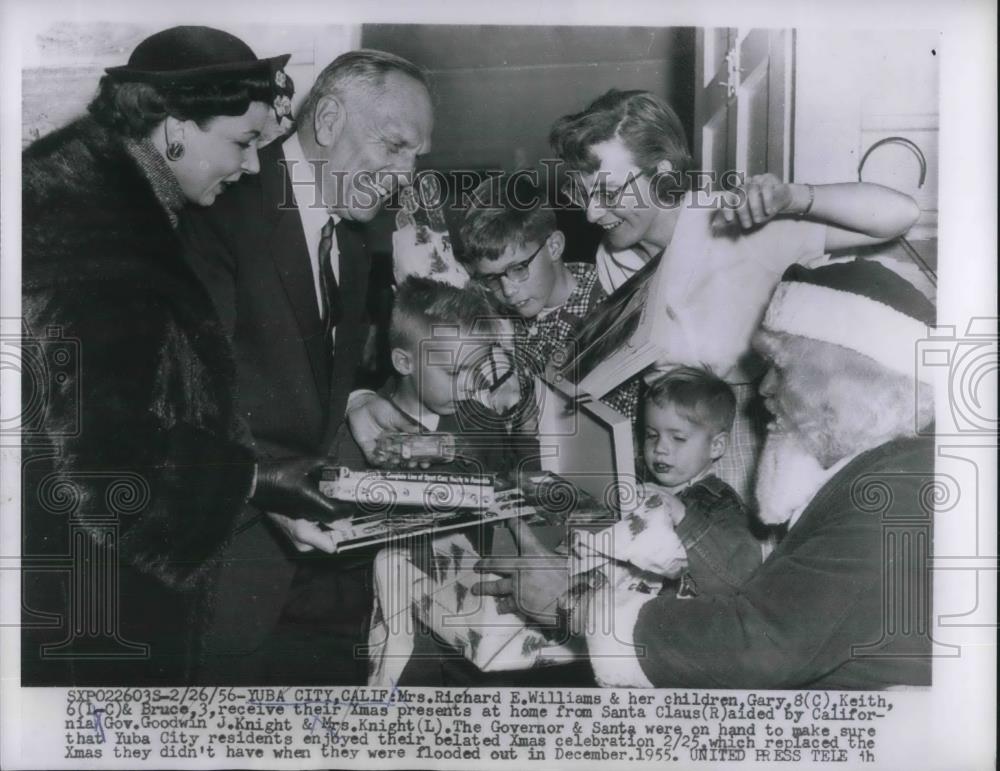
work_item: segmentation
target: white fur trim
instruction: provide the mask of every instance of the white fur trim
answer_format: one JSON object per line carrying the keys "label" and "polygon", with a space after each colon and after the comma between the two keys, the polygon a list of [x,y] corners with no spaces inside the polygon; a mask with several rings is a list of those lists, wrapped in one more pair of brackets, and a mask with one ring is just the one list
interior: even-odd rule
{"label": "white fur trim", "polygon": [[587,628],[587,644],[588,654],[597,682],[603,687],[653,687],[640,666],[634,641],[634,632],[639,613],[642,607],[656,596],[617,589],[615,580],[589,593]]}
{"label": "white fur trim", "polygon": [[917,378],[917,343],[928,336],[927,325],[876,300],[840,290],[801,282],[783,282],[776,287],[761,327],[770,331],[787,333],[837,345],[868,356],[894,372]]}

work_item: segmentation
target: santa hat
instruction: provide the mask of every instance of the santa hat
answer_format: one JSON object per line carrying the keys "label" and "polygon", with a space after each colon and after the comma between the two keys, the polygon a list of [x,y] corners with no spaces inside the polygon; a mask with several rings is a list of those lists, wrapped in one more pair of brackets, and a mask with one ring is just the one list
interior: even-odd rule
{"label": "santa hat", "polygon": [[856,259],[809,268],[796,264],[787,269],[773,295],[762,323],[763,330],[791,334],[841,346],[871,358],[892,371],[917,378],[917,342],[928,337],[928,327],[935,324],[935,310],[931,302],[909,282],[879,263]]}

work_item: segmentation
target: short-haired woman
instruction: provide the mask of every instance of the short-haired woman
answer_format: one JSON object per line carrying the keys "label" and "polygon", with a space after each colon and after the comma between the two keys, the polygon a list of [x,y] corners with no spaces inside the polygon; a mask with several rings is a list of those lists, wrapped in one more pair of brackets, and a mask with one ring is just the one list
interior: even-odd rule
{"label": "short-haired woman", "polygon": [[[617,286],[645,263],[664,254],[672,325],[657,336],[667,353],[657,369],[685,366],[705,367],[734,387],[739,402],[730,447],[720,463],[720,476],[745,499],[750,501],[761,427],[748,407],[764,369],[750,349],[750,340],[771,294],[785,268],[794,263],[822,257],[830,251],[883,242],[907,232],[920,213],[914,201],[903,193],[870,183],[816,185],[784,183],[771,174],[748,177],[720,207],[702,193],[682,126],[668,102],[650,92],[611,90],[580,112],[560,118],[551,129],[550,142],[569,173],[571,198],[586,211],[588,220],[604,228],[603,247],[598,256],[598,277]],[[669,246],[679,237],[684,246],[671,252]]]}

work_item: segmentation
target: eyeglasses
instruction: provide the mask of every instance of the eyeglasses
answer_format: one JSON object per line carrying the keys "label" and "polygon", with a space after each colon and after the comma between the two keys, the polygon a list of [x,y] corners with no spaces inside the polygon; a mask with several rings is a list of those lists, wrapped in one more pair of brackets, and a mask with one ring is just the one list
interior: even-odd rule
{"label": "eyeglasses", "polygon": [[622,198],[626,191],[630,192],[633,197],[638,196],[633,184],[642,177],[648,175],[647,171],[636,172],[630,173],[624,184],[616,189],[607,190],[601,182],[593,190],[588,191],[582,183],[579,174],[571,174],[561,187],[561,192],[575,205],[586,211],[592,201],[596,202],[602,209],[610,209],[619,207]]}
{"label": "eyeglasses", "polygon": [[513,282],[522,283],[528,279],[530,272],[530,266],[548,241],[548,235],[531,256],[524,260],[510,264],[502,272],[487,274],[477,274],[474,279],[480,284],[494,291],[498,291],[502,289],[501,279],[505,277]]}

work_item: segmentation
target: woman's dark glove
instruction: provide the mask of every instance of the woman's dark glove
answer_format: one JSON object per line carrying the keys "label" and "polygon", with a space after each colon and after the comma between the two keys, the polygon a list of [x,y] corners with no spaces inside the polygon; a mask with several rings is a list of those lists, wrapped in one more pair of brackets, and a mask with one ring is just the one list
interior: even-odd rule
{"label": "woman's dark glove", "polygon": [[328,521],[336,517],[338,513],[334,502],[320,494],[314,474],[330,461],[320,458],[286,458],[259,460],[257,464],[256,486],[249,503],[265,511],[280,513],[292,518],[301,518]]}

